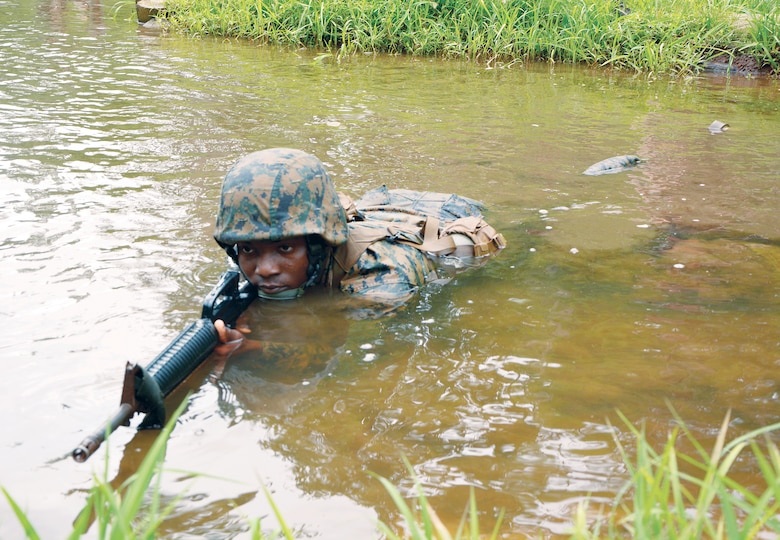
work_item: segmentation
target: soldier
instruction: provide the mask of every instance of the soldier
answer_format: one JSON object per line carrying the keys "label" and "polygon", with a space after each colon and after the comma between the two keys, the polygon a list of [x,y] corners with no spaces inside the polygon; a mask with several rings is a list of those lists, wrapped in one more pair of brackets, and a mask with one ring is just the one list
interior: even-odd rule
{"label": "soldier", "polygon": [[[466,231],[456,230],[454,234],[440,235],[439,221],[406,213],[383,213],[380,219],[368,219],[354,208],[352,201],[338,193],[322,162],[314,156],[295,149],[275,148],[249,154],[234,164],[224,179],[214,238],[239,267],[245,278],[255,284],[262,299],[285,300],[300,297],[306,290],[317,287],[338,290],[350,297],[368,303],[393,308],[405,303],[422,285],[438,277],[431,253],[454,252],[458,245],[467,244],[471,253],[477,237]],[[223,344],[239,344],[244,334],[217,321],[216,326]],[[478,217],[483,237],[487,231],[490,252],[504,247],[503,238]],[[426,221],[435,223],[426,232]]]}

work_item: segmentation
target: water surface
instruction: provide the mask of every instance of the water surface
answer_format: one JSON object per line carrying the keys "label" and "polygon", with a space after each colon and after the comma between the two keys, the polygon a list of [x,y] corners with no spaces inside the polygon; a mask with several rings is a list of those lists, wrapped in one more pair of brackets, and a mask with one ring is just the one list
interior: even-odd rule
{"label": "water surface", "polygon": [[[200,303],[227,263],[211,236],[221,180],[228,167],[244,153],[271,146],[289,146],[312,152],[325,161],[340,190],[354,196],[379,185],[460,193],[486,202],[490,221],[505,234],[510,246],[490,264],[424,290],[401,313],[377,320],[354,320],[317,294],[282,307],[259,304],[251,312],[255,331],[301,347],[287,359],[236,357],[218,377],[206,366],[186,386],[195,393],[170,442],[162,496],[176,505],[160,537],[242,538],[249,517],[262,517],[267,530],[276,526],[262,488],[266,487],[299,537],[373,538],[376,519],[398,524],[399,514],[371,470],[407,491],[413,486],[401,456],[407,457],[443,520],[456,524],[473,487],[486,531],[503,507],[505,537],[563,536],[579,500],[611,500],[627,477],[612,435],[629,440],[618,410],[661,445],[673,423],[672,406],[707,445],[730,409],[733,435],[778,421],[779,270],[780,97],[776,80],[707,77],[675,82],[559,65],[518,65],[505,70],[425,58],[359,56],[339,62],[304,50],[281,50],[226,40],[194,40],[141,29],[110,2],[5,0],[0,39],[0,315],[5,331],[0,338],[0,403],[5,414],[0,482],[27,512],[43,538],[62,536],[84,503],[93,472],[121,481],[136,467],[155,435],[122,427],[91,461],[77,465],[68,454],[118,403],[125,362],[148,363],[199,310]],[[618,154],[638,154],[645,162],[628,172],[588,178],[580,173],[596,161]],[[8,505],[0,505],[0,537],[21,534]],[[730,123],[729,131],[714,136],[706,128],[715,119]],[[739,465],[746,482],[757,481],[752,463]]]}

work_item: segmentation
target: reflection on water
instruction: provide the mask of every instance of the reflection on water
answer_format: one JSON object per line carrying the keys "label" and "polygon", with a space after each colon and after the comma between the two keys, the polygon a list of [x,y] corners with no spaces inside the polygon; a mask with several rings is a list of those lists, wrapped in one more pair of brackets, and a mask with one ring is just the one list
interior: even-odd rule
{"label": "reflection on water", "polygon": [[[166,501],[184,492],[163,528],[165,538],[213,532],[227,538],[245,534],[248,516],[263,516],[266,529],[275,527],[264,486],[300,536],[373,538],[376,518],[398,524],[399,514],[372,472],[383,475],[411,495],[414,486],[401,457],[408,458],[442,520],[456,524],[474,487],[485,527],[505,508],[504,532],[513,537],[563,535],[580,500],[610,501],[627,476],[612,438],[627,436],[616,411],[646,425],[650,439],[661,445],[673,421],[670,404],[708,445],[730,408],[733,435],[777,421],[780,266],[777,174],[780,154],[778,82],[758,79],[655,81],[564,66],[527,66],[505,71],[424,58],[358,57],[339,63],[305,51],[284,51],[228,41],[192,40],[140,30],[120,4],[61,0],[3,3],[8,22],[0,28],[0,313],[2,317],[0,403],[7,414],[0,452],[7,467],[0,482],[28,511],[43,537],[62,535],[80,508],[93,471],[102,471],[103,451],[85,465],[72,462],[67,453],[117,405],[125,361],[149,362],[189,320],[199,315],[199,303],[224,268],[224,255],[210,237],[222,175],[240,154],[282,144],[313,152],[327,163],[340,189],[353,196],[380,185],[454,192],[482,200],[510,245],[496,260],[423,292],[394,317],[359,321],[311,296],[281,307],[259,302],[251,311],[254,338],[290,344],[284,355],[248,355],[233,359],[219,378],[205,365],[171,401],[195,392],[170,442],[167,463],[177,470],[204,472],[206,479],[172,471],[162,482]],[[120,482],[136,467],[155,435],[121,428],[106,446],[111,477]],[[595,177],[580,174],[592,163],[620,154],[637,154],[646,161],[628,172]],[[9,507],[0,505],[0,537],[20,535]],[[713,135],[706,129],[715,118],[730,124],[728,132]],[[739,463],[745,483],[755,482],[755,464]]]}

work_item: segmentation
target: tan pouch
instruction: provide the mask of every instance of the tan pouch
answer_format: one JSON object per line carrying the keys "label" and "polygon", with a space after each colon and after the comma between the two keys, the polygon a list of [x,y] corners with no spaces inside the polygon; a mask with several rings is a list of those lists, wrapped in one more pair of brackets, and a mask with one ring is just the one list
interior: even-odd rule
{"label": "tan pouch", "polygon": [[489,255],[503,249],[507,244],[502,234],[498,232],[482,218],[478,216],[472,216],[457,219],[446,225],[441,234],[442,237],[456,235],[463,235],[469,238],[473,243],[473,257],[481,257]]}

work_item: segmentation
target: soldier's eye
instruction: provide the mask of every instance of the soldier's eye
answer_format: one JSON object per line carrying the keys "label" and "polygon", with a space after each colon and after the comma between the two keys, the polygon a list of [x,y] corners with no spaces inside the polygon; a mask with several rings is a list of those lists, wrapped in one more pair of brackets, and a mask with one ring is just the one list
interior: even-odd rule
{"label": "soldier's eye", "polygon": [[293,246],[285,244],[281,244],[278,248],[280,253],[287,254],[291,253],[294,250]]}
{"label": "soldier's eye", "polygon": [[238,250],[240,254],[243,254],[248,255],[254,253],[254,252],[253,248],[249,245],[238,245]]}

